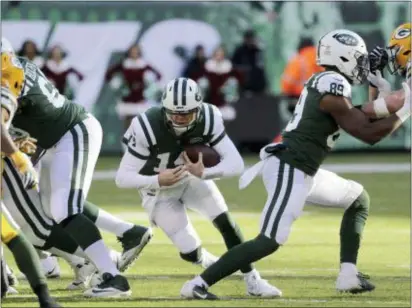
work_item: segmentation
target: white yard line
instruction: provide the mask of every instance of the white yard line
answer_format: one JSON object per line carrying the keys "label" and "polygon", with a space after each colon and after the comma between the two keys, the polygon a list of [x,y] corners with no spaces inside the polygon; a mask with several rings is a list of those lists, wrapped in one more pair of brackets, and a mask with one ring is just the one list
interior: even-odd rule
{"label": "white yard line", "polygon": [[[359,163],[357,164],[329,164],[321,165],[324,169],[338,173],[402,173],[407,173],[411,172],[411,163]],[[116,170],[97,170],[94,174],[94,180],[109,180],[114,179],[116,174]]]}

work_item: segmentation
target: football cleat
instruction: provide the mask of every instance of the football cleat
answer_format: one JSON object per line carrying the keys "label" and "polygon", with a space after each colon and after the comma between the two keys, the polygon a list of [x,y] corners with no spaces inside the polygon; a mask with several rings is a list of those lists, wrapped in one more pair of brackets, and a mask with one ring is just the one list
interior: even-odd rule
{"label": "football cleat", "polygon": [[12,269],[6,264],[5,263],[6,267],[7,278],[9,286],[14,287],[18,285],[18,280]]}
{"label": "football cleat", "polygon": [[121,297],[128,297],[132,294],[129,284],[127,280],[124,276],[118,275],[114,276],[109,273],[104,273],[102,276],[103,281],[98,285],[84,292],[84,296],[89,297],[110,297],[114,298]]}
{"label": "football cleat", "polygon": [[47,258],[41,259],[40,260],[42,267],[44,275],[49,279],[59,278],[60,276],[60,268],[57,257],[53,256],[48,256]]}
{"label": "football cleat", "polygon": [[180,292],[182,297],[188,299],[210,300],[218,300],[217,296],[209,292],[205,286],[201,286],[197,285],[192,281],[194,280],[190,280],[185,283],[182,288]]}
{"label": "football cleat", "polygon": [[121,257],[118,268],[121,273],[127,270],[139,256],[144,248],[149,242],[153,236],[153,232],[151,228],[147,228],[139,226],[134,226],[129,230],[124,233],[122,237],[118,237],[118,239],[121,244],[123,249]]}
{"label": "football cleat", "polygon": [[282,292],[274,286],[271,285],[268,281],[261,278],[259,274],[256,270],[253,270],[252,272],[244,275],[244,279],[246,283],[247,289],[247,294],[252,296],[265,297],[267,298],[280,297],[282,296]]}
{"label": "football cleat", "polygon": [[89,286],[90,280],[95,272],[96,268],[92,262],[84,260],[86,261],[82,264],[70,264],[72,267],[75,274],[75,280],[70,283],[67,287],[66,289],[70,290],[85,289]]}
{"label": "football cleat", "polygon": [[348,292],[352,294],[356,294],[360,293],[373,291],[376,287],[365,277],[369,276],[359,273],[344,273],[340,272],[337,279],[336,283],[336,287],[337,291],[346,293]]}

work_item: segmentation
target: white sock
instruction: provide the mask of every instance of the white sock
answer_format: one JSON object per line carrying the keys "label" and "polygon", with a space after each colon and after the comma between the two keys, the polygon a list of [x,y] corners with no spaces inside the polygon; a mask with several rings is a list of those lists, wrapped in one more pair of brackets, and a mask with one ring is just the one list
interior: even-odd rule
{"label": "white sock", "polygon": [[45,251],[38,249],[36,249],[36,251],[38,255],[40,260],[42,260],[48,258],[50,255],[51,257],[51,254]]}
{"label": "white sock", "polygon": [[247,273],[245,273],[243,274],[245,279],[249,279],[251,277],[256,277],[254,278],[259,279],[261,278],[259,272],[255,269],[253,269],[253,270]]}
{"label": "white sock", "polygon": [[100,240],[87,247],[84,251],[88,257],[93,263],[99,271],[101,273],[109,273],[115,276],[119,274],[119,272],[116,267],[111,258],[110,259],[110,254],[108,249],[102,240]]}
{"label": "white sock", "polygon": [[50,248],[48,251],[57,256],[62,258],[71,265],[73,265],[75,266],[79,264],[83,265],[85,263],[85,259],[81,257],[62,251],[56,248]]}
{"label": "white sock", "polygon": [[356,265],[352,263],[341,263],[340,271],[347,274],[357,274],[358,272]]}
{"label": "white sock", "polygon": [[99,209],[98,216],[96,221],[95,223],[98,228],[109,232],[114,234],[119,237],[122,237],[123,233],[128,230],[132,228],[134,226],[132,223],[124,221],[105,211],[100,208]]}
{"label": "white sock", "polygon": [[209,286],[203,279],[199,274],[198,276],[197,276],[192,280],[194,284],[199,286],[203,286],[207,288],[209,288]]}

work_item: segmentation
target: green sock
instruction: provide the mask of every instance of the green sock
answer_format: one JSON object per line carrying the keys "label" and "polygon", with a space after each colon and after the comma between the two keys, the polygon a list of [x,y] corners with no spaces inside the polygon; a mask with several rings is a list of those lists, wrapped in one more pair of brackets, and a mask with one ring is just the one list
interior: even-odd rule
{"label": "green sock", "polygon": [[98,229],[91,220],[82,214],[78,214],[67,219],[63,224],[64,229],[77,243],[80,247],[84,250],[94,243],[102,239],[101,235]]}
{"label": "green sock", "polygon": [[[242,233],[241,233],[240,229],[234,220],[229,214],[230,213],[226,212],[220,215],[213,220],[213,224],[214,224],[221,234],[225,242],[227,249],[229,250],[238,245],[244,242],[244,238]],[[248,264],[243,267],[239,269],[243,273],[247,273],[253,270],[253,266],[250,264]]]}
{"label": "green sock", "polygon": [[79,246],[74,240],[61,225],[54,225],[50,234],[43,248],[44,251],[53,247],[70,254],[74,254],[78,248]]}
{"label": "green sock", "polygon": [[86,200],[84,203],[84,205],[83,214],[87,217],[94,223],[96,223],[99,213],[99,207],[90,202]]}
{"label": "green sock", "polygon": [[370,202],[368,193],[364,190],[361,195],[357,198],[345,212],[342,219],[340,231],[340,241],[341,245],[340,256],[340,263],[351,263],[356,264],[359,249],[362,235],[365,224],[368,216],[369,210],[369,204]]}
{"label": "green sock", "polygon": [[36,288],[37,286],[46,284],[46,279],[42,271],[40,261],[37,253],[34,247],[26,240],[24,236],[20,234],[9,242],[7,246],[13,254],[15,261],[19,269],[27,278],[32,289]]}
{"label": "green sock", "polygon": [[261,259],[271,254],[277,250],[279,246],[274,240],[268,238],[263,235],[258,235],[255,239],[244,242],[234,247],[221,256],[220,259],[209,267],[200,275],[207,284],[211,286],[222,279],[230,275],[245,266]]}

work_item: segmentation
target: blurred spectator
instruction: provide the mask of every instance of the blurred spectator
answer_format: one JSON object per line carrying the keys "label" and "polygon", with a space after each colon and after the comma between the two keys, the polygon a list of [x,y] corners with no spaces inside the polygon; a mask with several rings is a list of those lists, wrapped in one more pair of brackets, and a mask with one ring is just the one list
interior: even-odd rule
{"label": "blurred spectator", "polygon": [[[141,49],[139,45],[135,44],[128,49],[122,62],[109,69],[106,74],[106,81],[111,83],[112,88],[119,88],[122,82],[121,80],[122,77],[124,86],[127,88],[127,93],[122,97],[122,101],[117,104],[116,110],[120,118],[124,120],[124,130],[127,130],[133,117],[145,111],[149,108],[156,104],[155,101],[155,96],[158,91],[157,82],[161,77],[160,73],[145,61],[143,58]],[[121,78],[113,78],[116,75]]]}
{"label": "blurred spectator", "polygon": [[236,47],[232,57],[232,62],[235,67],[243,72],[245,79],[244,85],[241,90],[244,91],[250,91],[256,93],[262,92],[266,90],[267,82],[264,67],[264,57],[262,49],[258,45],[256,39],[255,34],[253,30],[247,30],[244,34],[242,43]]}
{"label": "blurred spectator", "polygon": [[[311,38],[302,38],[299,44],[297,54],[292,57],[287,64],[282,75],[281,82],[281,93],[286,101],[288,110],[291,116],[292,115],[301,93],[304,87],[305,82],[315,73],[323,71],[323,68],[316,64],[316,46]],[[274,140],[274,142],[278,142],[282,139],[279,134]]]}
{"label": "blurred spectator", "polygon": [[316,46],[311,38],[302,38],[299,44],[297,54],[293,56],[287,64],[282,75],[281,82],[281,89],[282,95],[286,96],[289,100],[288,110],[292,113],[303,89],[305,82],[314,74],[323,70],[324,69],[316,64]]}
{"label": "blurred spectator", "polygon": [[204,70],[204,66],[207,59],[206,59],[204,47],[201,45],[197,45],[195,48],[193,57],[190,59],[185,68],[183,72],[183,77],[185,77],[193,79],[194,76],[198,75]]}
{"label": "blurred spectator", "polygon": [[83,75],[69,64],[66,59],[66,54],[60,46],[56,45],[50,49],[48,55],[48,59],[43,67],[41,68],[46,77],[55,85],[59,92],[63,94],[67,94],[67,86],[75,93],[78,88],[79,82],[83,80]]}
{"label": "blurred spectator", "polygon": [[235,109],[229,104],[236,102],[238,99],[239,85],[241,85],[243,81],[241,73],[234,68],[230,60],[225,57],[225,49],[220,45],[214,52],[212,58],[206,61],[203,72],[193,78],[198,81],[199,85],[202,89],[204,94],[206,94],[205,99],[208,102],[219,107],[225,120],[233,120],[236,116]]}
{"label": "blurred spectator", "polygon": [[23,44],[21,48],[18,53],[18,56],[26,57],[27,58],[39,67],[41,68],[44,64],[44,60],[41,56],[41,53],[38,48],[34,41],[30,40],[26,40]]}

